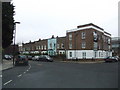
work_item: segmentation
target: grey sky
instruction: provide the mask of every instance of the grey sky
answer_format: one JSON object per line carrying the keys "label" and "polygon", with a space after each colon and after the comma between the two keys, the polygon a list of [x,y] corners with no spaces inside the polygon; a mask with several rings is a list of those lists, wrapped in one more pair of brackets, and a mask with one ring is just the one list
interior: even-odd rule
{"label": "grey sky", "polygon": [[17,26],[16,43],[27,42],[29,42],[29,40],[34,41],[40,39],[38,38],[44,39],[49,38],[53,35],[58,36],[65,36],[66,34],[66,30],[73,29],[80,25],[91,23],[93,23],[99,26],[105,30],[106,31],[112,34],[113,37],[118,36],[118,1],[120,0],[14,0],[12,1],[15,6],[15,10],[16,14],[14,17],[15,17],[15,21],[20,21],[21,23],[22,24],[18,25]]}

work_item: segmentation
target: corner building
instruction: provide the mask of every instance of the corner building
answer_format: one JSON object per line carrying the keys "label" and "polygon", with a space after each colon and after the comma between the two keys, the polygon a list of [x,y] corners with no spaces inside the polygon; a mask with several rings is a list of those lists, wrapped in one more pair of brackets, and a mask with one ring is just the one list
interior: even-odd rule
{"label": "corner building", "polygon": [[111,43],[111,34],[108,33],[103,30],[105,29],[103,29],[98,26],[91,23],[89,24],[88,24],[77,26],[77,28],[69,30],[67,30],[66,37],[66,55],[67,59],[101,59],[105,58],[109,56],[112,56]]}

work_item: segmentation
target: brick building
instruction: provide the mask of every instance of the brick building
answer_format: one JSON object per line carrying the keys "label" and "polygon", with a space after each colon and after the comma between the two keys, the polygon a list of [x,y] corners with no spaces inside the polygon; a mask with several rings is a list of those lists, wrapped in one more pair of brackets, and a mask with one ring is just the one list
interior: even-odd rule
{"label": "brick building", "polygon": [[57,35],[57,54],[61,54],[59,55],[64,54],[66,53],[66,36],[62,37],[58,37]]}
{"label": "brick building", "polygon": [[[47,53],[47,39],[42,39],[44,40],[38,39],[40,40],[32,42],[30,41],[29,43],[25,43],[25,45],[23,42],[22,49],[22,53],[28,54],[32,53],[30,54],[43,54]],[[21,46],[20,47],[21,49]]]}
{"label": "brick building", "polygon": [[113,37],[111,42],[112,46],[113,57],[114,56],[119,56],[120,58],[120,37]]}
{"label": "brick building", "polygon": [[91,23],[89,24],[77,26],[77,28],[71,30],[67,30],[66,41],[66,53],[67,59],[90,59],[94,58],[101,59],[112,55],[111,48],[111,34],[110,34],[106,32],[101,28],[96,25],[95,25]]}
{"label": "brick building", "polygon": [[44,40],[39,39],[38,41],[32,42],[27,43],[23,44],[22,49],[23,53],[34,53],[43,54],[47,54],[51,56],[54,56],[60,54],[66,54],[67,59],[100,59],[106,58],[108,56],[112,56],[111,39],[111,34],[108,33],[104,31],[104,29],[98,26],[91,23],[88,24],[77,26],[77,28],[69,30],[67,30],[66,35],[67,36],[61,37],[56,37],[52,36],[52,38],[46,39],[42,39]]}

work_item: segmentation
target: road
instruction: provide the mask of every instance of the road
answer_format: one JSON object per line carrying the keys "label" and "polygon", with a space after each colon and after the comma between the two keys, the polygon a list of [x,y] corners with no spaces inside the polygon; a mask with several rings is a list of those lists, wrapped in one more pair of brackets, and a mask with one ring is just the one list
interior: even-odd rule
{"label": "road", "polygon": [[30,61],[29,64],[29,66],[18,66],[8,70],[3,71],[3,88],[118,88],[118,63],[77,63],[59,62],[44,62],[34,61]]}

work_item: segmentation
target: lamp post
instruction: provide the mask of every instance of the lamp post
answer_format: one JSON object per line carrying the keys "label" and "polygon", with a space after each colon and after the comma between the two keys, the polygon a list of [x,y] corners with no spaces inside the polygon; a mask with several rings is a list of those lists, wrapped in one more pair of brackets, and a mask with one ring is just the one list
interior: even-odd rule
{"label": "lamp post", "polygon": [[15,54],[15,44],[16,32],[16,24],[20,24],[20,22],[14,22],[14,29],[15,27],[14,32],[14,38],[13,36],[14,40],[13,53],[14,51],[13,56],[13,66],[14,66]]}

